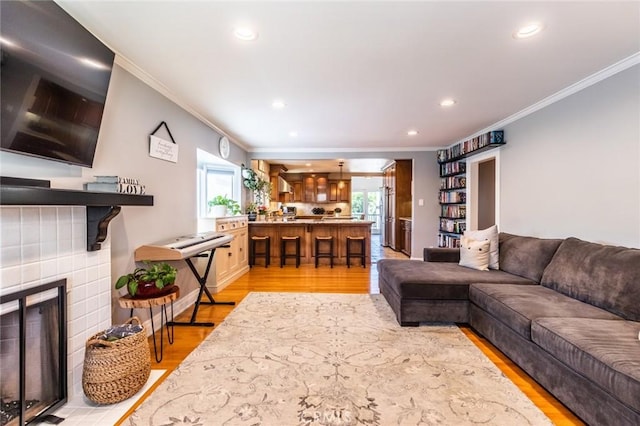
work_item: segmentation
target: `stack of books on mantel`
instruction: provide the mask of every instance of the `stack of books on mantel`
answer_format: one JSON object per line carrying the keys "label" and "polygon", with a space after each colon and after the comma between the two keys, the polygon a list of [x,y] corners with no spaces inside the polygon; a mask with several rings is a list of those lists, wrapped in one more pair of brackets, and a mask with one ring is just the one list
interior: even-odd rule
{"label": "stack of books on mantel", "polygon": [[145,194],[146,190],[144,185],[140,183],[138,179],[116,176],[95,176],[96,180],[95,182],[89,182],[84,184],[85,190],[89,191],[122,193],[123,194],[141,195]]}

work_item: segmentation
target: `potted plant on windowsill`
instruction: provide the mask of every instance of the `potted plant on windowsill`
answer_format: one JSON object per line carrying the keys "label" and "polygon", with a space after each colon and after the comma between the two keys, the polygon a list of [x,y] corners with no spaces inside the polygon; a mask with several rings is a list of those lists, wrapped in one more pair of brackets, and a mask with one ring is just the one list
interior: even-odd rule
{"label": "potted plant on windowsill", "polygon": [[212,213],[214,217],[223,217],[228,215],[226,214],[236,215],[241,212],[241,209],[239,203],[231,199],[226,196],[218,195],[208,202],[208,204],[211,208]]}
{"label": "potted plant on windowsill", "polygon": [[146,267],[142,268],[137,268],[131,273],[119,277],[114,288],[119,289],[127,285],[128,294],[135,298],[151,298],[160,296],[170,292],[175,283],[177,273],[177,269],[165,262],[152,264],[145,262]]}

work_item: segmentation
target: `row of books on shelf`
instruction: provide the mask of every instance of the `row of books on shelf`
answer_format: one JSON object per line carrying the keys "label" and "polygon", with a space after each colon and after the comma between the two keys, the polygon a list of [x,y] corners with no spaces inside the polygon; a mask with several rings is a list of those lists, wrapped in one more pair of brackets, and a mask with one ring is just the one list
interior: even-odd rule
{"label": "row of books on shelf", "polygon": [[466,221],[463,219],[454,219],[440,218],[440,232],[448,232],[460,234],[464,233],[466,229]]}
{"label": "row of books on shelf", "polygon": [[437,155],[438,161],[441,162],[449,161],[484,147],[491,144],[500,144],[504,143],[504,134],[503,129],[486,133],[466,141],[457,144],[447,149],[438,150]]}
{"label": "row of books on shelf", "polygon": [[440,234],[438,236],[438,247],[455,248],[459,248],[460,246],[460,238],[452,235]]}
{"label": "row of books on shelf", "polygon": [[466,187],[466,177],[462,176],[450,176],[452,177],[441,178],[440,183],[440,189],[461,189]]}
{"label": "row of books on shelf", "polygon": [[440,164],[440,176],[443,176],[455,174],[461,174],[466,172],[466,162],[452,162]]}
{"label": "row of books on shelf", "polygon": [[441,205],[441,212],[440,216],[448,218],[457,218],[462,219],[466,218],[466,205]]}
{"label": "row of books on shelf", "polygon": [[95,176],[96,180],[93,182],[88,182],[84,184],[84,189],[88,191],[103,192],[108,192],[135,195],[144,195],[146,192],[146,188],[138,179],[118,176]]}
{"label": "row of books on shelf", "polygon": [[466,203],[466,193],[461,191],[453,191],[451,192],[439,192],[439,203]]}

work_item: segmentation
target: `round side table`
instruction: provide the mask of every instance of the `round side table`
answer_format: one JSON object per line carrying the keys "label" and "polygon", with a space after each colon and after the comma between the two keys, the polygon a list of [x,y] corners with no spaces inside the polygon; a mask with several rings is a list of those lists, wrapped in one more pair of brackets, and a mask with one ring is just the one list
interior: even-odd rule
{"label": "round side table", "polygon": [[[133,316],[134,309],[147,308],[149,309],[153,340],[154,351],[156,362],[161,362],[163,357],[163,346],[164,338],[163,329],[166,323],[168,344],[172,344],[174,340],[174,331],[173,320],[174,318],[173,303],[179,296],[179,286],[174,286],[169,293],[154,298],[140,299],[134,298],[129,295],[123,296],[119,298],[119,304],[121,308],[130,308],[130,316]],[[153,316],[153,307],[160,306],[160,353],[158,354]],[[171,309],[171,320],[168,318],[166,306],[167,303],[170,303]]]}

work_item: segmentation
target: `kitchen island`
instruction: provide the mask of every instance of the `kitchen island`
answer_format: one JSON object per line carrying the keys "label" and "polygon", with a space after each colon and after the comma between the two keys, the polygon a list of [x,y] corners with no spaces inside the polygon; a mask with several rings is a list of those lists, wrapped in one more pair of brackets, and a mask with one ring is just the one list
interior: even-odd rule
{"label": "kitchen island", "polygon": [[[334,240],[334,265],[346,265],[346,236],[365,237],[366,257],[366,263],[371,264],[371,221],[344,219],[324,219],[320,220],[308,219],[299,219],[288,221],[279,220],[273,221],[261,221],[249,222],[249,242],[253,236],[269,236],[271,240],[270,250],[271,254],[271,265],[280,265],[280,237],[285,236],[300,236],[301,263],[315,263],[315,246],[314,241],[317,236],[332,236]],[[352,266],[360,266],[359,259],[352,257]],[[329,258],[322,258],[319,263],[326,266],[329,262]],[[293,246],[289,245],[286,253],[292,253]],[[353,244],[352,251],[360,250]]]}

